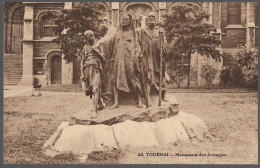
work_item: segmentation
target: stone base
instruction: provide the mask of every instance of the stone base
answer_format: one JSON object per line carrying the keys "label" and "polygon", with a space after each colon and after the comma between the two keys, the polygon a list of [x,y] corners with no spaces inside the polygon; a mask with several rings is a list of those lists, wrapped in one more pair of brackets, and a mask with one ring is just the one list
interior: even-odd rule
{"label": "stone base", "polygon": [[31,75],[23,75],[21,81],[21,85],[28,86],[33,86],[33,77],[35,76]]}
{"label": "stone base", "polygon": [[206,138],[212,138],[205,123],[197,116],[183,112],[178,110],[178,103],[173,95],[172,97],[168,97],[171,102],[163,102],[161,107],[157,107],[158,99],[153,97],[152,106],[151,108],[138,108],[132,105],[123,105],[116,109],[112,110],[106,109],[98,112],[98,118],[93,120],[90,119],[91,111],[87,109],[79,112],[73,115],[70,122],[62,122],[55,133],[44,143],[45,154],[49,156],[55,156],[64,153],[72,153],[81,158],[87,158],[89,153],[96,151],[111,151],[115,149],[125,149],[129,147],[133,148],[175,145],[180,141],[202,141]]}
{"label": "stone base", "polygon": [[63,122],[52,136],[44,143],[45,154],[49,156],[55,156],[59,154],[72,152],[74,154],[80,157],[86,158],[88,154],[94,151],[104,151],[116,149],[125,149],[129,147],[133,148],[175,145],[180,141],[202,141],[206,138],[212,138],[205,123],[197,116],[180,111],[177,115],[167,118],[161,119],[155,122],[138,122],[129,120],[109,126],[101,124],[95,125],[69,125],[69,122]]}
{"label": "stone base", "polygon": [[126,120],[130,120],[140,122],[146,121],[151,122],[155,122],[161,119],[170,117],[177,114],[179,110],[178,107],[178,102],[177,102],[175,97],[173,96],[168,96],[169,102],[166,102],[162,101],[162,105],[158,108],[158,96],[153,96],[152,98],[151,96],[151,101],[152,107],[148,108],[144,107],[143,108],[139,108],[135,105],[120,105],[119,108],[113,109],[114,110],[109,110],[109,108],[103,109],[105,110],[98,111],[98,116],[95,120],[90,118],[91,116],[93,107],[88,108],[81,111],[75,114],[71,117],[70,125],[76,124],[91,125],[102,124],[106,125],[110,125],[126,121]]}

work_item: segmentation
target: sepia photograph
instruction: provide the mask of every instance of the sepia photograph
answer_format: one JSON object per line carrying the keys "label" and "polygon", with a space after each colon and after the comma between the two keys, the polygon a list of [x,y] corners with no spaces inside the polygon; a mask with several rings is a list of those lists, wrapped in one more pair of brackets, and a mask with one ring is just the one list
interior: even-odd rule
{"label": "sepia photograph", "polygon": [[258,165],[258,5],[258,1],[200,2],[153,2],[149,1],[143,2],[75,2],[51,1],[47,2],[7,1],[3,4],[2,20],[3,28],[2,52],[3,72],[3,164],[164,164],[182,164],[235,165],[239,164]]}

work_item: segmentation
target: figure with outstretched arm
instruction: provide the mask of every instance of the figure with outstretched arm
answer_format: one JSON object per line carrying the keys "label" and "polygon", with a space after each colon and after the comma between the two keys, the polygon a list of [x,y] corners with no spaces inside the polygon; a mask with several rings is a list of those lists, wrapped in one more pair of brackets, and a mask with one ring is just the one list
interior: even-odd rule
{"label": "figure with outstretched arm", "polygon": [[118,30],[114,36],[108,38],[104,37],[100,43],[103,48],[105,54],[107,74],[108,78],[107,79],[107,86],[110,90],[113,95],[114,100],[114,104],[110,108],[111,110],[115,108],[119,107],[119,91],[136,94],[138,99],[137,106],[142,109],[143,105],[141,99],[142,90],[138,75],[140,71],[138,60],[141,53],[140,48],[137,37],[137,35],[134,29],[132,16],[129,14],[123,16]]}

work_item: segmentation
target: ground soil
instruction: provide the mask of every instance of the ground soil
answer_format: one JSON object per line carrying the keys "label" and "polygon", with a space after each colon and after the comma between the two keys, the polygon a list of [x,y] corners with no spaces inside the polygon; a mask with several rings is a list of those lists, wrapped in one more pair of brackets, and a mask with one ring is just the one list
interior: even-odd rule
{"label": "ground soil", "polygon": [[[211,91],[203,89],[192,91],[183,89],[181,90],[171,90],[179,102],[181,111],[194,114],[202,118],[208,126],[213,139],[201,142],[193,141],[184,143],[180,142],[175,145],[164,147],[142,148],[135,149],[117,150],[107,153],[99,152],[91,154],[85,163],[99,163],[120,164],[124,163],[137,164],[235,164],[258,164],[258,95],[256,91],[252,91],[237,89],[232,89],[228,93],[226,89]],[[43,96],[35,97],[30,96],[10,97],[4,99],[4,163],[23,164],[34,164],[39,163],[46,164],[61,163],[72,164],[79,163],[77,157],[71,153],[59,155],[53,158],[46,156],[41,148],[45,142],[57,128],[62,121],[69,120],[73,114],[82,110],[90,105],[89,99],[82,92],[67,88],[59,90],[65,92],[42,92]],[[147,153],[167,153],[172,156],[147,156]],[[206,156],[177,156],[176,153],[185,154],[206,154]],[[221,154],[225,156],[207,156],[209,154]],[[145,156],[137,156],[142,154]],[[54,89],[51,91],[58,91]]]}

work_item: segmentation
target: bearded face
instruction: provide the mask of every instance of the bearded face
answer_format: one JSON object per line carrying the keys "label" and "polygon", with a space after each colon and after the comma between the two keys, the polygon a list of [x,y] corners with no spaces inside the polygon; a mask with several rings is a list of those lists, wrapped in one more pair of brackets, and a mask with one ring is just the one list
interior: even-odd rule
{"label": "bearded face", "polygon": [[156,18],[154,14],[151,14],[147,16],[145,22],[148,27],[154,27],[156,23]]}
{"label": "bearded face", "polygon": [[105,18],[100,19],[100,28],[103,29],[109,29],[109,28],[111,25],[111,20],[110,22],[109,18],[105,17]]}

